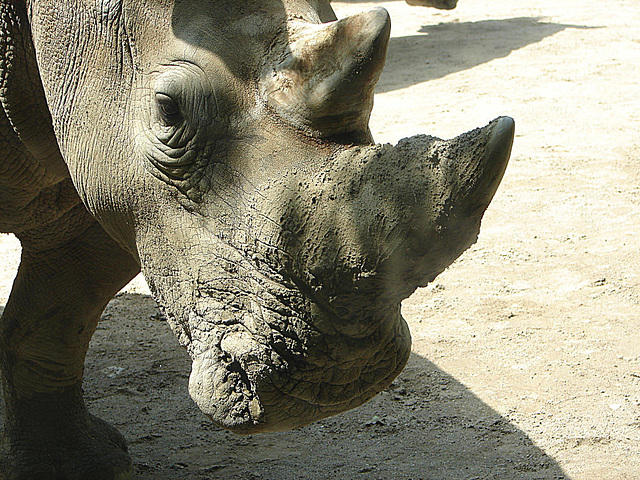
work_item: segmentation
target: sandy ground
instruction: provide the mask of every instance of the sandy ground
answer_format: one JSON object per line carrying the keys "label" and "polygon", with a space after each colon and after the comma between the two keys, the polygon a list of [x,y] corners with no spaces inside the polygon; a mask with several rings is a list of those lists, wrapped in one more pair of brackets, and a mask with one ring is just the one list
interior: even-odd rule
{"label": "sandy ground", "polygon": [[[640,4],[635,0],[461,0],[457,10],[447,12],[411,7],[400,1],[334,3],[340,17],[379,4],[391,11],[393,26],[387,66],[380,82],[371,126],[377,141],[391,142],[419,132],[449,138],[505,114],[516,118],[517,134],[511,162],[501,187],[485,217],[479,241],[430,287],[417,291],[403,306],[414,340],[413,355],[405,371],[389,389],[363,407],[293,432],[239,437],[212,427],[198,411],[186,394],[189,361],[160,318],[141,278],[136,280],[110,304],[94,338],[87,364],[86,394],[90,409],[118,427],[128,437],[138,479],[464,479],[640,479],[640,238],[640,108]],[[0,236],[0,306],[6,301],[20,250],[12,236]]]}

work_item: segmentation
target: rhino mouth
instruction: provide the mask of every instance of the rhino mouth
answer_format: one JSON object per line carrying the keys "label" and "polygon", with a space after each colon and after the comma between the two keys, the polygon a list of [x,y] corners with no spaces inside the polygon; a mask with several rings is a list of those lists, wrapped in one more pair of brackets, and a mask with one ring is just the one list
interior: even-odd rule
{"label": "rhino mouth", "polygon": [[[335,314],[307,300],[308,311],[292,313],[283,303],[279,312],[254,305],[246,307],[241,319],[210,331],[207,336],[208,348],[194,356],[189,385],[190,394],[202,411],[221,427],[239,433],[286,430],[299,427],[314,421],[359,406],[387,387],[403,368],[409,356],[411,341],[407,325],[396,307],[374,322],[378,326],[367,336],[352,337],[336,331],[331,333],[320,330],[310,323],[335,323]],[[210,336],[216,337],[212,344]]]}

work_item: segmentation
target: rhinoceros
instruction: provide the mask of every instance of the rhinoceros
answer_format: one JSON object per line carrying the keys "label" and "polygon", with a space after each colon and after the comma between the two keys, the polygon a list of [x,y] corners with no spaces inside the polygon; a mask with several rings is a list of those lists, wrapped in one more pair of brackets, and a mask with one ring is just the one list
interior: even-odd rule
{"label": "rhinoceros", "polygon": [[506,116],[449,140],[419,134],[394,146],[374,144],[368,125],[375,86],[383,67],[390,29],[389,13],[380,8],[337,20],[327,0],[1,0],[0,231],[15,233],[22,245],[21,263],[0,324],[0,358],[6,413],[0,459],[0,479],[130,479],[133,466],[121,433],[86,410],[81,387],[85,354],[103,308],[141,269],[172,330],[193,360],[188,389],[195,402],[217,425],[238,433],[289,430],[357,406],[386,388],[401,371],[410,353],[410,335],[400,310],[401,301],[431,281],[477,239],[480,221],[503,176],[513,142],[514,121]]}

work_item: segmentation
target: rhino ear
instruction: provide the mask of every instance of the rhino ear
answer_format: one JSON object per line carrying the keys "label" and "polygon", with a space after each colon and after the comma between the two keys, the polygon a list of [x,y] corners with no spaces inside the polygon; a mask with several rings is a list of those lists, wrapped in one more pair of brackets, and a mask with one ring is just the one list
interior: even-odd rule
{"label": "rhino ear", "polygon": [[0,101],[5,112],[22,143],[37,162],[45,169],[48,181],[55,183],[69,176],[67,167],[63,159],[53,130],[51,116],[46,103],[44,90],[41,81],[31,37],[31,32],[24,2],[0,2],[0,29],[2,33],[0,40],[0,54],[3,60],[4,75],[0,78]]}
{"label": "rhino ear", "polygon": [[289,28],[290,42],[282,60],[271,68],[262,81],[262,93],[268,106],[290,123],[319,137],[330,137],[352,134],[368,136],[368,123],[373,103],[373,92],[384,65],[390,30],[390,19],[387,11],[381,7],[336,21],[317,25],[290,21]]}

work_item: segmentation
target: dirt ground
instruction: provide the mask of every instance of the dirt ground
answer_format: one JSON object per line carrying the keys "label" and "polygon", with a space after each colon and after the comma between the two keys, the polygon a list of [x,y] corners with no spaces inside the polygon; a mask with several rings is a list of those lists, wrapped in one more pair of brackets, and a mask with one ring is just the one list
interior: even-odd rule
{"label": "dirt ground", "polygon": [[[505,114],[516,118],[517,134],[510,166],[484,221],[479,241],[430,286],[415,293],[403,306],[414,340],[412,359],[392,387],[361,408],[289,433],[237,436],[212,427],[187,396],[189,362],[158,313],[142,279],[135,280],[110,304],[95,336],[87,362],[85,391],[90,409],[118,427],[128,439],[138,479],[255,479],[276,480],[299,479],[538,479],[611,480],[640,478],[640,113],[640,4],[635,0],[461,0],[457,9],[449,12],[407,6],[403,0],[373,3],[353,1],[333,3],[340,17],[379,4],[391,11],[393,27],[386,69],[379,84],[371,127],[377,141],[390,142],[421,132],[449,138]],[[3,234],[0,238],[0,306],[5,304],[20,252],[14,238]]]}

